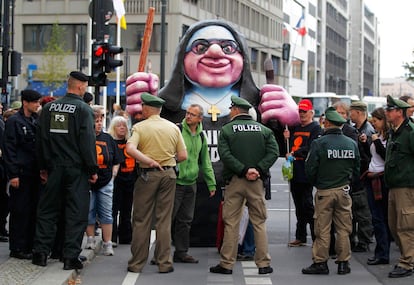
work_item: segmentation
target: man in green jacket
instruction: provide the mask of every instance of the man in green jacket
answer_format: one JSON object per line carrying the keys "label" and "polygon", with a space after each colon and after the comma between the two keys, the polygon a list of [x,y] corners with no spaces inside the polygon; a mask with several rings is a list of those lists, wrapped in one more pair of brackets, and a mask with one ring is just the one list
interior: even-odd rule
{"label": "man in green jacket", "polygon": [[231,121],[223,126],[219,137],[218,148],[220,159],[223,164],[223,177],[226,182],[226,187],[224,193],[223,215],[224,229],[223,243],[220,251],[221,259],[219,264],[210,268],[210,273],[232,274],[232,269],[235,263],[238,249],[238,231],[244,205],[248,206],[250,219],[254,229],[254,237],[256,248],[255,260],[259,274],[265,274],[272,273],[274,269],[270,266],[271,258],[268,252],[268,245],[266,229],[266,223],[267,215],[265,201],[265,195],[263,182],[269,169],[279,157],[279,149],[272,131],[268,128],[252,119],[248,112],[252,106],[246,100],[232,95],[230,113]]}
{"label": "man in green jacket", "polygon": [[204,136],[202,126],[203,114],[203,110],[201,106],[197,104],[193,104],[188,107],[184,118],[181,125],[182,133],[187,150],[188,155],[188,159],[178,164],[179,174],[177,178],[174,206],[172,220],[172,231],[175,248],[173,259],[174,262],[189,263],[198,263],[198,260],[187,253],[190,245],[190,230],[194,214],[197,186],[197,180],[201,169],[203,178],[210,192],[210,197],[215,196],[216,186],[216,182],[209,154],[207,142]]}
{"label": "man in green jacket", "polygon": [[392,129],[387,145],[384,176],[385,182],[389,188],[388,211],[388,222],[391,233],[400,249],[401,254],[398,263],[389,274],[389,278],[398,278],[412,275],[414,264],[414,175],[414,125],[406,115],[407,109],[411,107],[407,102],[387,96],[387,100],[386,113],[387,121],[391,123]]}

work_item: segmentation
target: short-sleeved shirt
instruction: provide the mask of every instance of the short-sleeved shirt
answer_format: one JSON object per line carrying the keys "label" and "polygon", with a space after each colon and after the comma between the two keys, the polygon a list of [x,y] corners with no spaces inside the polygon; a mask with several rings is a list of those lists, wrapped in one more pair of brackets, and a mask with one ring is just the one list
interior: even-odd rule
{"label": "short-sleeved shirt", "polygon": [[[136,146],[138,150],[157,162],[162,166],[176,166],[176,161],[175,159],[176,153],[186,149],[186,147],[179,128],[174,123],[162,118],[158,115],[154,115],[134,125],[132,129],[132,134],[128,141]],[[150,166],[140,163],[140,168],[147,168]]]}

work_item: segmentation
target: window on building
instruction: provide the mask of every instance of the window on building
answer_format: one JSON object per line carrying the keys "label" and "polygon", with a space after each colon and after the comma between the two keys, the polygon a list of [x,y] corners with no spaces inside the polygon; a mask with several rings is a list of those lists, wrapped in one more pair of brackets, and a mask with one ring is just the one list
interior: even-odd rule
{"label": "window on building", "polygon": [[298,59],[293,59],[292,62],[292,77],[298,79],[303,79],[303,61],[302,61]]}
{"label": "window on building", "polygon": [[251,69],[254,71],[256,71],[258,66],[257,67],[258,55],[258,50],[253,48],[251,50]]}
{"label": "window on building", "polygon": [[[128,24],[128,30],[121,30],[121,45],[124,49],[128,49],[130,51],[140,51],[141,49],[145,28],[145,24]],[[151,39],[150,45],[149,52],[161,52],[161,24],[154,24]],[[115,45],[116,41],[116,31],[117,29],[115,24],[110,24],[110,30],[109,34],[110,34],[109,42]],[[165,48],[167,52],[168,46],[167,37],[165,39]]]}
{"label": "window on building", "polygon": [[[53,24],[47,24],[41,25],[38,24],[34,25],[23,25],[23,52],[43,52],[47,45],[50,39],[52,30]],[[77,39],[86,36],[86,25],[78,24],[71,25],[65,24],[59,24],[59,28],[60,26],[64,32],[65,41],[63,45],[65,49],[71,52],[75,52],[77,48]]]}
{"label": "window on building", "polygon": [[[50,38],[53,24],[37,25],[23,25],[23,31],[24,35],[23,48],[23,52],[43,52]],[[121,46],[125,49],[132,51],[140,51],[142,44],[145,27],[145,24],[128,24],[128,30],[121,30]],[[65,34],[64,37],[66,40],[64,44],[65,49],[71,52],[75,52],[77,49],[77,39],[86,36],[86,25],[78,24],[71,25],[63,24],[58,25],[63,28]],[[154,23],[149,52],[159,52],[161,49],[161,24],[155,24]],[[116,25],[112,23],[109,27],[109,42],[116,45]],[[167,51],[168,44],[166,36],[166,41],[165,46]],[[86,41],[85,45],[89,43]]]}

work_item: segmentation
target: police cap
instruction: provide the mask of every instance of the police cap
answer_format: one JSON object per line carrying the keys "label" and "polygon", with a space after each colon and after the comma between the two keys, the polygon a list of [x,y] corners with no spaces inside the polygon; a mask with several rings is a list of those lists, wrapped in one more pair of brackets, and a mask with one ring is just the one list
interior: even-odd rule
{"label": "police cap", "polygon": [[22,103],[19,101],[13,101],[10,106],[10,109],[17,110],[21,108],[22,107]]}
{"label": "police cap", "polygon": [[326,109],[325,114],[325,119],[337,126],[339,126],[347,122],[346,121],[339,113],[338,113],[334,107],[330,107]]}
{"label": "police cap", "polygon": [[350,109],[358,110],[361,111],[365,111],[363,112],[367,111],[367,104],[363,103],[365,102],[359,101],[355,101],[357,102],[352,102],[350,106]]}
{"label": "police cap", "polygon": [[232,97],[231,95],[231,106],[235,106],[246,110],[249,110],[252,106],[248,101],[244,99],[233,95]]}
{"label": "police cap", "polygon": [[73,78],[83,82],[87,82],[89,80],[89,76],[88,76],[85,74],[81,72],[77,71],[72,71],[70,74],[71,78],[72,76]]}
{"label": "police cap", "polygon": [[148,93],[142,93],[141,96],[142,103],[146,105],[154,107],[161,108],[162,106],[165,102],[163,99],[156,96],[152,95]]}
{"label": "police cap", "polygon": [[34,90],[26,89],[21,91],[21,97],[22,101],[32,102],[34,101],[38,101],[42,96],[41,94]]}
{"label": "police cap", "polygon": [[387,98],[387,105],[385,108],[386,110],[399,109],[404,109],[409,108],[412,106],[407,103],[403,101],[392,97],[393,96],[388,95]]}

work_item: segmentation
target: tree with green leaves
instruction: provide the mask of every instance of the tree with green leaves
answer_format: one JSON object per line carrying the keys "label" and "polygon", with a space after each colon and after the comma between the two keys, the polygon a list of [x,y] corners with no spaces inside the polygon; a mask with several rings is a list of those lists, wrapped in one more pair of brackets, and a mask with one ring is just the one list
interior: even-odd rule
{"label": "tree with green leaves", "polygon": [[71,54],[69,50],[65,49],[66,43],[65,36],[65,32],[64,28],[55,23],[52,27],[50,38],[46,45],[44,50],[44,54],[41,71],[37,72],[38,78],[43,81],[44,85],[48,87],[52,93],[54,91],[64,84],[66,78],[69,71],[66,66],[65,57]]}
{"label": "tree with green leaves", "polygon": [[[411,64],[406,62],[403,66],[408,72],[407,73],[407,81],[414,81],[414,61],[412,61]],[[414,52],[413,50],[413,54],[414,56]]]}

